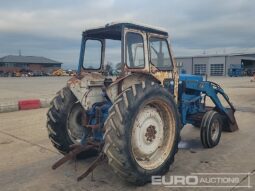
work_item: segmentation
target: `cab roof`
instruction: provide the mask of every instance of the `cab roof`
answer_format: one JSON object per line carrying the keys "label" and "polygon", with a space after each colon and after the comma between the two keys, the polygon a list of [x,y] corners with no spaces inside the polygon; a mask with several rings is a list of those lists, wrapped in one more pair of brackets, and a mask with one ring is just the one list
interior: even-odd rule
{"label": "cab roof", "polygon": [[148,26],[150,25],[144,25],[132,23],[124,22],[122,23],[109,23],[102,27],[94,28],[93,29],[89,29],[83,32],[83,35],[85,35],[92,38],[109,39],[117,40],[121,40],[121,33],[123,28],[133,29],[138,30],[140,30],[147,33],[152,33],[162,35],[168,37],[168,31],[167,33],[164,29]]}

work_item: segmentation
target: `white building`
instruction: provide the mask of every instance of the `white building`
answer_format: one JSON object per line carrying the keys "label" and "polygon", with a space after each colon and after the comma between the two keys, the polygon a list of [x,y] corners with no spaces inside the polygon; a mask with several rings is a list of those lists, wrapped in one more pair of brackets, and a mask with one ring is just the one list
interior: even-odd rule
{"label": "white building", "polygon": [[200,75],[204,75],[206,74],[209,76],[227,76],[228,74],[228,69],[231,68],[240,68],[242,67],[246,74],[251,75],[255,70],[255,53],[246,53],[242,54],[236,54],[214,55],[206,55],[187,57],[176,57],[176,61],[177,63],[181,63],[182,66],[180,70],[183,73]]}

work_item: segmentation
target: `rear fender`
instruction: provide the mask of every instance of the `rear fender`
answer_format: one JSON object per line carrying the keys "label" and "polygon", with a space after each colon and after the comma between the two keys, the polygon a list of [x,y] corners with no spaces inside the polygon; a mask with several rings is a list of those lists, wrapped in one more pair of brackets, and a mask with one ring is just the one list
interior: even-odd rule
{"label": "rear fender", "polygon": [[125,90],[133,85],[142,83],[143,82],[147,80],[149,80],[159,84],[161,83],[159,80],[150,74],[146,73],[133,73],[118,79],[109,86],[107,87],[106,91],[107,95],[111,101],[113,103],[119,94],[123,92]]}
{"label": "rear fender", "polygon": [[104,101],[103,91],[102,89],[104,85],[104,76],[99,73],[84,73],[78,76],[73,77],[69,81],[68,79],[67,85],[70,89],[74,95],[81,104],[85,110],[87,110],[91,108],[94,103],[100,102]]}

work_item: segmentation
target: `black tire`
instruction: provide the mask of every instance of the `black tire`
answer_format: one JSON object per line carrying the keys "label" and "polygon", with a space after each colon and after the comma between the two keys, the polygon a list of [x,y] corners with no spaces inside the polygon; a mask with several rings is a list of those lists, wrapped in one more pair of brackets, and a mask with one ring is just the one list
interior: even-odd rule
{"label": "black tire", "polygon": [[[51,102],[51,106],[48,111],[47,114],[47,126],[49,138],[51,141],[54,147],[61,153],[65,155],[66,154],[70,151],[70,145],[77,143],[73,141],[69,134],[67,129],[69,124],[68,119],[73,107],[78,107],[82,108],[77,101],[76,97],[74,96],[68,87],[64,87],[63,89],[58,92],[56,96]],[[90,151],[80,153],[77,158],[85,158],[90,156],[94,156],[97,152],[94,150],[88,150]]]}
{"label": "black tire", "polygon": [[[106,132],[105,133],[105,142],[104,151],[108,158],[108,162],[114,171],[114,172],[127,181],[139,185],[143,185],[146,183],[151,181],[151,176],[156,175],[162,175],[168,171],[170,166],[174,161],[174,157],[178,149],[178,143],[180,136],[180,130],[181,126],[176,105],[170,93],[158,84],[148,81],[141,84],[134,85],[120,94],[109,111],[109,115],[105,123]],[[132,132],[135,119],[141,108],[152,100],[159,100],[163,101],[169,111],[171,111],[172,118],[174,119],[172,129],[174,129],[173,138],[170,140],[173,140],[169,153],[166,153],[166,158],[160,165],[153,169],[146,169],[139,165],[134,155],[131,142],[132,136]],[[170,125],[164,128],[170,129]],[[158,113],[163,114],[162,110]]]}
{"label": "black tire", "polygon": [[[200,128],[200,136],[202,144],[205,148],[211,148],[216,146],[219,142],[221,137],[222,127],[223,122],[222,120],[222,116],[217,112],[213,110],[209,110],[211,111],[206,112],[204,116],[203,117]],[[213,123],[215,126],[215,128],[213,128]]]}

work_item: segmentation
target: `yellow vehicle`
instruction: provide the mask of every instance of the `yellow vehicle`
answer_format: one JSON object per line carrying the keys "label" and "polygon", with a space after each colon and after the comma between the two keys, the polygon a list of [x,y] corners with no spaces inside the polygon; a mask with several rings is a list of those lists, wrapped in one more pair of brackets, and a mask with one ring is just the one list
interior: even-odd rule
{"label": "yellow vehicle", "polygon": [[54,71],[53,71],[52,75],[55,76],[67,76],[68,75],[63,69],[59,69]]}
{"label": "yellow vehicle", "polygon": [[21,73],[19,72],[14,72],[14,76],[17,77],[21,77]]}

